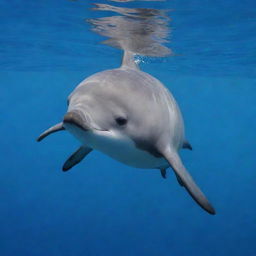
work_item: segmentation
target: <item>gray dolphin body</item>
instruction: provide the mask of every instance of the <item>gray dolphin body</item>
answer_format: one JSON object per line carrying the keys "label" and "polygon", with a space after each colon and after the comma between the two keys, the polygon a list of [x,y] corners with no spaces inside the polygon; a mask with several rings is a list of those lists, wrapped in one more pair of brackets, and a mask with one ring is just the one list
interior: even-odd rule
{"label": "gray dolphin body", "polygon": [[80,83],[70,95],[68,101],[68,110],[64,118],[63,122],[56,125],[44,132],[38,139],[38,142],[48,135],[54,132],[65,129],[75,136],[81,143],[81,147],[66,161],[63,167],[64,172],[68,170],[78,163],[89,153],[94,149],[102,152],[119,161],[131,166],[142,168],[152,168],[159,169],[163,177],[166,178],[166,168],[171,167],[175,173],[180,184],[185,187],[194,200],[205,210],[211,214],[215,214],[215,210],[195,183],[192,178],[183,165],[178,154],[179,149],[184,148],[192,149],[190,145],[185,139],[184,130],[183,119],[177,104],[170,92],[164,87],[160,81],[148,74],[139,70],[134,61],[132,53],[125,52],[121,68],[96,73]]}

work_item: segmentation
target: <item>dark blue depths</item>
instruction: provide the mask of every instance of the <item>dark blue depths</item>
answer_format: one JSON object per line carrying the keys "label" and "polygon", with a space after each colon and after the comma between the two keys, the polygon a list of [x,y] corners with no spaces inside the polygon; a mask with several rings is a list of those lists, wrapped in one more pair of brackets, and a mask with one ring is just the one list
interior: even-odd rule
{"label": "dark blue depths", "polygon": [[[67,173],[60,171],[65,159],[78,147],[78,142],[66,132],[56,133],[39,144],[34,139],[46,128],[60,121],[66,110],[66,97],[83,78],[97,71],[118,66],[120,61],[120,51],[101,45],[94,45],[100,38],[88,31],[88,26],[81,21],[84,17],[96,15],[87,10],[89,5],[79,2],[41,1],[37,4],[32,0],[23,5],[18,0],[9,2],[1,0],[1,8],[5,21],[1,29],[1,60],[0,127],[1,131],[0,212],[0,255],[26,255],[97,256],[106,255],[175,256],[202,255],[209,256],[239,255],[256,256],[256,170],[255,151],[256,109],[255,50],[252,46],[256,41],[250,31],[256,24],[253,2],[241,3],[234,1],[229,7],[228,1],[209,1],[203,6],[193,1],[194,5],[187,5],[172,1],[168,7],[174,8],[173,17],[175,28],[170,46],[183,55],[171,57],[166,60],[146,60],[141,68],[160,79],[174,94],[184,115],[187,136],[193,146],[193,151],[182,151],[182,157],[185,165],[217,210],[217,216],[210,216],[199,208],[178,184],[170,169],[167,180],[162,179],[157,170],[141,170],[125,166],[98,152],[91,153],[83,162]],[[230,26],[225,32],[216,30],[222,17],[223,28]],[[213,17],[218,14],[216,29],[211,18],[207,24],[207,16]],[[197,26],[190,27],[185,17],[192,22],[198,20]],[[214,5],[225,5],[218,12]],[[136,6],[155,3],[133,3]]]}

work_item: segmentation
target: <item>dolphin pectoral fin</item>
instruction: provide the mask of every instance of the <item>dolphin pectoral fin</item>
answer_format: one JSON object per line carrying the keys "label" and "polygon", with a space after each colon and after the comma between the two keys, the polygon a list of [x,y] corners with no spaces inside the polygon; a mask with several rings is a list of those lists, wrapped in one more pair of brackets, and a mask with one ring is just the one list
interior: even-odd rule
{"label": "dolphin pectoral fin", "polygon": [[165,179],[167,178],[166,175],[166,169],[160,169],[161,176]]}
{"label": "dolphin pectoral fin", "polygon": [[62,169],[63,171],[67,171],[77,164],[82,161],[84,157],[90,153],[93,149],[90,148],[85,146],[81,146],[78,150],[69,157],[64,164]]}
{"label": "dolphin pectoral fin", "polygon": [[182,148],[192,150],[192,147],[190,143],[186,140],[185,140],[183,144]]}
{"label": "dolphin pectoral fin", "polygon": [[215,211],[203,193],[200,189],[196,184],[191,176],[187,171],[183,165],[177,153],[170,150],[169,150],[164,154],[163,155],[169,163],[170,165],[181,182],[181,183],[192,197],[199,205],[200,206],[209,213],[214,215]]}
{"label": "dolphin pectoral fin", "polygon": [[63,123],[61,123],[63,122],[59,123],[51,127],[41,134],[37,139],[38,143],[39,142],[49,135],[53,133],[58,131],[65,130],[64,126],[63,128]]}

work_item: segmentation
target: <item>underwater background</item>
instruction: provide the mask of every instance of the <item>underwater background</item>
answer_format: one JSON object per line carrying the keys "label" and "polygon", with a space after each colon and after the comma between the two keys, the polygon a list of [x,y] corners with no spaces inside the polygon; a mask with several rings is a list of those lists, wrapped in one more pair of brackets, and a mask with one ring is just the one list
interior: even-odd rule
{"label": "underwater background", "polygon": [[[0,256],[38,255],[85,256],[119,255],[162,256],[197,256],[256,255],[256,162],[255,151],[256,135],[256,2],[252,0],[193,1],[110,1],[26,0],[0,0],[0,121],[1,143],[0,200]],[[65,174],[61,171],[62,165],[80,144],[65,131],[50,136],[40,143],[35,142],[38,135],[47,128],[61,121],[66,110],[67,97],[79,82],[95,72],[118,67],[121,61],[122,51],[100,42],[106,38],[92,31],[90,19],[96,19],[117,14],[96,9],[91,3],[106,4],[122,8],[145,8],[169,10],[169,35],[164,34],[170,41],[163,44],[170,49],[172,54],[167,57],[141,57],[141,69],[160,79],[173,93],[182,111],[185,123],[186,135],[193,147],[193,152],[182,150],[181,155],[185,165],[216,209],[217,214],[212,216],[203,211],[177,182],[172,170],[168,170],[168,178],[164,181],[157,170],[142,170],[126,166],[96,151],[87,156],[81,163]]]}

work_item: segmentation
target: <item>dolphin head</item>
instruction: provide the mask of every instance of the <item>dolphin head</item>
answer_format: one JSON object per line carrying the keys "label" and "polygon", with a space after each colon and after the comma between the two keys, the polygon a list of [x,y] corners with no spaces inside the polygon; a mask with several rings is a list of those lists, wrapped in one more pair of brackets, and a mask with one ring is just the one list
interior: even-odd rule
{"label": "dolphin head", "polygon": [[[65,129],[70,132],[81,141],[86,144],[88,141],[88,134],[96,134],[100,136],[116,139],[125,138],[133,142],[137,148],[147,151],[155,156],[161,157],[156,148],[158,141],[162,139],[167,131],[165,126],[161,125],[165,122],[166,112],[166,108],[162,108],[160,103],[152,98],[154,88],[147,90],[144,86],[148,86],[141,77],[136,77],[137,72],[131,75],[127,72],[115,70],[102,76],[97,81],[94,77],[81,83],[71,94],[68,99],[68,110],[63,121]],[[138,82],[141,84],[139,87]]]}
{"label": "dolphin head", "polygon": [[97,134],[97,136],[113,136],[125,134],[131,127],[133,120],[126,105],[129,103],[119,97],[118,92],[115,93],[101,87],[101,83],[86,83],[76,88],[71,94],[68,99],[68,109],[63,119],[64,127],[82,142],[87,143],[86,138],[88,134]]}
{"label": "dolphin head", "polygon": [[75,125],[81,129],[85,131],[101,130],[106,131],[118,126],[124,126],[127,122],[127,115],[124,106],[119,105],[116,100],[116,95],[111,95],[105,90],[101,88],[99,83],[89,83],[77,87],[71,94],[68,99],[68,109],[67,113],[64,117],[63,124],[68,124]]}

